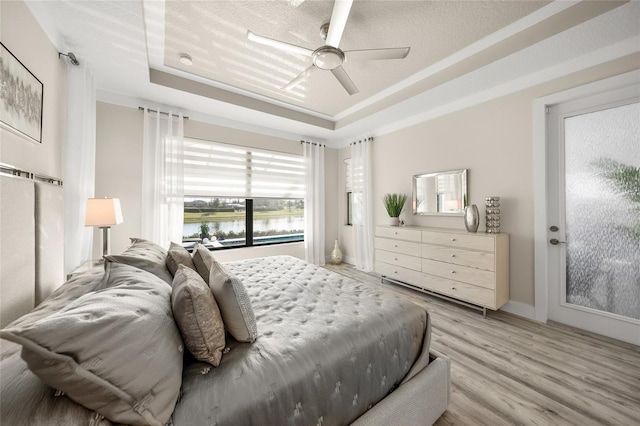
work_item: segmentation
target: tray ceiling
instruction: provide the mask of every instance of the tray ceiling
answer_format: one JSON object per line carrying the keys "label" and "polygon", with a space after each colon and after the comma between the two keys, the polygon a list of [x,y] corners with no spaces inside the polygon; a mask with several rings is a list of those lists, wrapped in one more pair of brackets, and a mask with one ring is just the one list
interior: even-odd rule
{"label": "tray ceiling", "polygon": [[[638,52],[640,2],[614,1],[354,1],[340,46],[343,50],[411,46],[411,52],[404,60],[345,62],[344,67],[361,92],[351,97],[328,71],[318,71],[291,93],[279,89],[310,64],[310,59],[282,52],[267,46],[252,43],[246,37],[246,31],[313,49],[323,44],[318,28],[331,17],[333,2],[321,0],[226,1],[156,0],[24,0],[58,52],[74,52],[83,66],[93,71],[99,100],[134,107],[144,105],[185,113],[196,120],[289,139],[310,138],[343,147],[349,138],[391,131],[446,113],[453,109],[548,80],[593,65]],[[188,53],[194,61],[191,67],[179,62],[180,53]]]}
{"label": "tray ceiling", "polygon": [[[516,21],[547,5],[543,1],[354,1],[340,45],[342,50],[400,47],[412,47],[406,59],[370,61],[346,61],[344,67],[360,92],[350,96],[329,71],[317,71],[290,92],[280,89],[312,63],[310,58],[249,41],[246,35],[248,30],[263,36],[312,49],[322,46],[324,42],[320,35],[320,26],[330,20],[334,1],[306,1],[296,7],[285,1],[219,1],[207,2],[171,1],[165,5],[165,24],[164,65],[198,76],[328,116],[334,116]],[[180,62],[180,54],[187,54],[194,60],[191,66]]]}

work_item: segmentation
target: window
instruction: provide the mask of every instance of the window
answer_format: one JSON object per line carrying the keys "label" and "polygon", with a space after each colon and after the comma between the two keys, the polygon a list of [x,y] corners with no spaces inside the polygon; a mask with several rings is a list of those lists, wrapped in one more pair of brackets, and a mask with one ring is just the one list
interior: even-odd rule
{"label": "window", "polygon": [[207,246],[214,249],[270,244],[304,240],[304,199],[305,173],[303,157],[299,155],[280,153],[213,142],[185,139],[184,187],[185,191],[185,206],[183,242],[194,242],[208,238]]}
{"label": "window", "polygon": [[347,196],[346,201],[346,216],[347,220],[346,225],[353,225],[353,177],[351,163],[351,158],[349,158],[344,160],[345,166],[345,187]]}

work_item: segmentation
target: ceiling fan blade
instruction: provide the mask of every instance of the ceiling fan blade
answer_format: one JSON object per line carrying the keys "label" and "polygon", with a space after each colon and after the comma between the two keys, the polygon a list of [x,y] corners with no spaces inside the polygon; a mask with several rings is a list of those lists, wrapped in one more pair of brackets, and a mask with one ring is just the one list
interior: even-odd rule
{"label": "ceiling fan blade", "polygon": [[312,64],[297,76],[285,86],[284,85],[283,89],[289,91],[291,90],[304,80],[316,70],[319,69],[314,65]]}
{"label": "ceiling fan blade", "polygon": [[350,96],[359,92],[359,91],[342,66],[337,67],[331,70],[333,74],[349,94]]}
{"label": "ceiling fan blade", "polygon": [[408,54],[410,50],[410,47],[404,47],[402,48],[389,48],[373,49],[357,50],[345,51],[344,53],[347,60],[361,61],[366,60],[375,60],[398,59],[404,59]]}
{"label": "ceiling fan blade", "polygon": [[326,45],[332,46],[337,48],[342,37],[353,2],[353,0],[335,0],[326,40]]}
{"label": "ceiling fan blade", "polygon": [[309,49],[299,46],[277,40],[258,35],[250,31],[247,31],[247,38],[251,41],[269,46],[294,53],[311,57],[313,53],[313,50]]}

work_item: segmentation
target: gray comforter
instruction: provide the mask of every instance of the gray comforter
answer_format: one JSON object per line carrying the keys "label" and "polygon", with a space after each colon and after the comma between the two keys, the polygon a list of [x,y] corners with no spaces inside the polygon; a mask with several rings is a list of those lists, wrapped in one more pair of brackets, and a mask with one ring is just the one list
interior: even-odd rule
{"label": "gray comforter", "polygon": [[[259,337],[255,343],[238,343],[229,338],[229,352],[224,354],[219,368],[201,363],[188,363],[184,369],[182,396],[175,409],[172,420],[174,426],[245,425],[346,425],[353,421],[397,386],[422,370],[428,362],[429,334],[429,319],[425,310],[381,288],[377,289],[288,256],[281,256],[226,264],[245,283],[256,315]],[[106,426],[112,423],[64,396],[60,396],[28,370],[20,355],[20,346],[0,338],[0,416],[2,424],[62,426]],[[67,286],[87,284],[102,270],[87,272]]]}
{"label": "gray comforter", "polygon": [[182,396],[173,414],[174,426],[214,425],[344,425],[352,422],[401,383],[422,369],[428,361],[429,318],[424,309],[387,291],[370,286],[288,256],[277,256],[226,264],[228,268],[240,278],[247,288],[256,315],[259,337],[254,344],[231,342],[219,368],[210,368],[207,364],[194,362],[184,368]]}

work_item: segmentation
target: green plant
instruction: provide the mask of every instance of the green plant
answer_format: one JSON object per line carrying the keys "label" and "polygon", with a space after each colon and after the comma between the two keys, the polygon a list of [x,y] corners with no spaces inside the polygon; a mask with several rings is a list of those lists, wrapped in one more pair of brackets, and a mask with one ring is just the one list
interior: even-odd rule
{"label": "green plant", "polygon": [[[616,194],[625,197],[634,204],[633,209],[640,213],[640,168],[618,162],[608,158],[602,158],[591,162],[599,171],[598,176],[608,182],[613,188]],[[640,240],[640,215],[635,215],[635,219],[628,226],[622,226],[623,229]]]}
{"label": "green plant", "polygon": [[394,193],[392,194],[385,194],[383,197],[383,201],[385,208],[387,212],[390,217],[399,217],[403,210],[407,199],[407,194],[398,194]]}
{"label": "green plant", "polygon": [[200,224],[200,234],[206,236],[208,236],[210,231],[209,224],[204,222]]}

